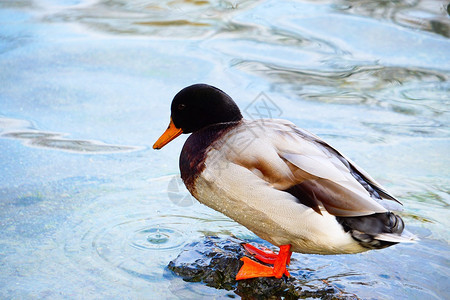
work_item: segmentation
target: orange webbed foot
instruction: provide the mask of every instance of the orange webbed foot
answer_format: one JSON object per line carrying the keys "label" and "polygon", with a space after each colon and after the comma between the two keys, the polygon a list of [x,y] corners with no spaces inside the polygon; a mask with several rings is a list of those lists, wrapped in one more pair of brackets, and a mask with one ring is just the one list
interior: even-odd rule
{"label": "orange webbed foot", "polygon": [[290,275],[286,269],[286,265],[289,265],[292,252],[290,251],[291,245],[284,245],[280,246],[279,254],[276,254],[269,250],[262,250],[255,247],[249,244],[243,244],[244,248],[257,259],[263,262],[274,265],[274,267],[270,267],[259,263],[250,259],[251,258],[245,257],[241,258],[244,264],[239,271],[236,277],[236,280],[246,279],[260,277],[272,277],[281,278],[283,274],[289,277]]}
{"label": "orange webbed foot", "polygon": [[236,276],[236,280],[248,279],[252,278],[263,277],[270,277],[274,276],[273,267],[266,266],[255,261],[247,257],[242,257],[241,259],[244,263],[243,265]]}

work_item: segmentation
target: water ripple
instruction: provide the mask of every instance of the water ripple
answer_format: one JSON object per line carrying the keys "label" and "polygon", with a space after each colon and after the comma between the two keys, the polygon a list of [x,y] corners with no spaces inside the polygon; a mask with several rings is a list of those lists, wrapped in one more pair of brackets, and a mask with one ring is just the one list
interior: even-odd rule
{"label": "water ripple", "polygon": [[107,144],[99,141],[89,140],[77,140],[65,137],[69,134],[42,131],[34,129],[31,123],[27,121],[0,117],[0,137],[21,140],[25,146],[44,148],[86,154],[100,154],[105,153],[128,152],[140,150],[143,148],[142,147]]}
{"label": "water ripple", "polygon": [[445,37],[450,37],[450,24],[446,10],[447,1],[437,0],[430,0],[420,1],[416,0],[410,1],[396,1],[384,0],[380,1],[362,0],[342,0],[334,5],[335,9],[342,12],[358,15],[370,17],[374,19],[383,19],[390,20],[394,23],[403,27],[411,28],[430,32],[441,35]]}
{"label": "water ripple", "polygon": [[446,83],[442,84],[432,84],[410,85],[400,88],[396,91],[397,97],[393,97],[393,100],[400,103],[405,103],[417,106],[420,109],[425,109],[431,112],[436,115],[446,114],[450,112],[450,83]]}
{"label": "water ripple", "polygon": [[[81,263],[86,266],[94,265],[96,270],[105,270],[113,276],[118,269],[133,277],[137,277],[149,281],[159,280],[167,260],[168,251],[178,251],[186,242],[187,238],[184,232],[177,227],[186,225],[178,218],[170,218],[170,216],[158,217],[152,217],[135,215],[114,218],[103,223],[82,222],[74,228],[75,234],[65,242],[64,251],[66,256],[76,264]],[[90,259],[89,263],[79,260],[84,259]]]}
{"label": "water ripple", "polygon": [[216,32],[218,28],[224,27],[231,16],[238,12],[253,6],[260,1],[240,1],[239,4],[233,2],[216,0],[209,1],[197,0],[185,1],[181,0],[169,1],[96,1],[88,5],[76,5],[62,9],[56,13],[48,15],[43,18],[48,22],[72,22],[84,24],[91,28],[109,33],[122,34],[147,35],[173,37],[199,37]]}
{"label": "water ripple", "polygon": [[310,85],[333,86],[343,88],[350,88],[354,90],[370,89],[374,90],[378,90],[394,84],[400,85],[409,82],[415,82],[432,81],[443,82],[448,80],[448,75],[440,72],[421,69],[372,65],[359,65],[350,62],[338,68],[331,66],[327,69],[325,65],[322,70],[294,68],[282,65],[271,64],[261,61],[255,61],[244,60],[237,61],[234,65],[240,69],[267,77],[277,83],[286,84],[290,84],[294,87],[300,85]]}
{"label": "water ripple", "polygon": [[350,64],[336,68],[318,70],[312,69],[296,68],[259,61],[242,60],[234,63],[235,67],[246,72],[252,73],[265,77],[272,82],[276,89],[281,90],[288,94],[296,94],[303,99],[330,103],[349,104],[372,104],[385,102],[387,98],[397,102],[425,106],[435,112],[447,112],[449,102],[448,83],[449,77],[448,73],[415,68],[382,66],[376,65],[360,65]]}
{"label": "water ripple", "polygon": [[385,135],[397,135],[415,137],[421,136],[436,137],[446,137],[449,133],[446,125],[434,120],[417,119],[412,122],[410,121],[396,121],[389,122],[385,121],[375,122],[363,122],[363,124],[372,129],[381,133]]}

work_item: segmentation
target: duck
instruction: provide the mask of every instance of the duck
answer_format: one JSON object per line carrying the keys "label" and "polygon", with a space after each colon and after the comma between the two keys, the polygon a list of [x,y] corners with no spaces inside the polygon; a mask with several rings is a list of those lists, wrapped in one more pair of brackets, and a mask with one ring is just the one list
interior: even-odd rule
{"label": "duck", "polygon": [[238,106],[230,96],[218,88],[207,84],[199,83],[184,88],[176,94],[172,101],[169,126],[153,145],[153,149],[160,149],[182,134],[190,134],[183,146],[179,160],[181,177],[187,189],[198,201],[238,222],[261,238],[280,248],[278,253],[256,247],[248,243],[242,244],[249,256],[242,257],[243,264],[236,276],[236,281],[259,277],[271,277],[280,278],[290,275],[287,269],[293,252],[324,255],[361,253],[370,250],[386,248],[401,242],[416,242],[416,237],[406,230],[403,219],[392,211],[393,203],[402,204],[365,171],[318,136],[298,127],[290,121],[278,119],[262,119],[250,120],[244,119]]}

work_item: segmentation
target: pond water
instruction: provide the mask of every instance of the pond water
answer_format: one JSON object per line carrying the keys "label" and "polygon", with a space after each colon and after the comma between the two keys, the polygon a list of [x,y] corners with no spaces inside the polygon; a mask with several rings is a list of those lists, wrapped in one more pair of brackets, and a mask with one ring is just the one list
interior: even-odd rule
{"label": "pond water", "polygon": [[192,199],[179,180],[178,156],[186,137],[179,138],[158,152],[150,148],[168,124],[170,103],[175,93],[185,86],[199,82],[211,83],[229,93],[243,110],[247,118],[255,117],[253,108],[260,100],[271,105],[265,116],[285,118],[319,135],[351,158],[389,189],[404,205],[403,216],[409,230],[420,237],[420,242],[356,255],[325,256],[294,254],[308,272],[293,269],[291,274],[328,282],[363,299],[448,299],[450,287],[449,207],[450,165],[450,26],[447,1],[429,0],[387,1],[326,0],[318,1],[132,0],[45,0],[0,1],[0,298],[29,299],[91,298],[206,299],[237,296],[228,291],[212,289],[199,283],[187,283],[172,275],[165,267],[187,244],[208,235],[230,236],[255,240],[255,236],[238,224]]}

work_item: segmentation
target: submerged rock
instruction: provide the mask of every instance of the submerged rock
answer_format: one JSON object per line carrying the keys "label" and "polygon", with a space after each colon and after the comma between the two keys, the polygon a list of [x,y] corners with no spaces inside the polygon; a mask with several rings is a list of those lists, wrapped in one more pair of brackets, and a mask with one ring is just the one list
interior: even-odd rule
{"label": "submerged rock", "polygon": [[310,298],[333,299],[359,299],[354,295],[348,294],[324,281],[318,280],[306,281],[302,278],[288,277],[284,277],[280,279],[272,278],[258,278],[236,281],[235,277],[243,262],[239,259],[245,255],[249,256],[241,245],[244,241],[234,238],[205,237],[202,241],[192,243],[186,246],[180,254],[174,260],[169,263],[168,268],[177,275],[186,281],[193,282],[202,282],[211,287],[222,289],[231,290],[244,299],[251,299],[282,298],[289,299]]}

